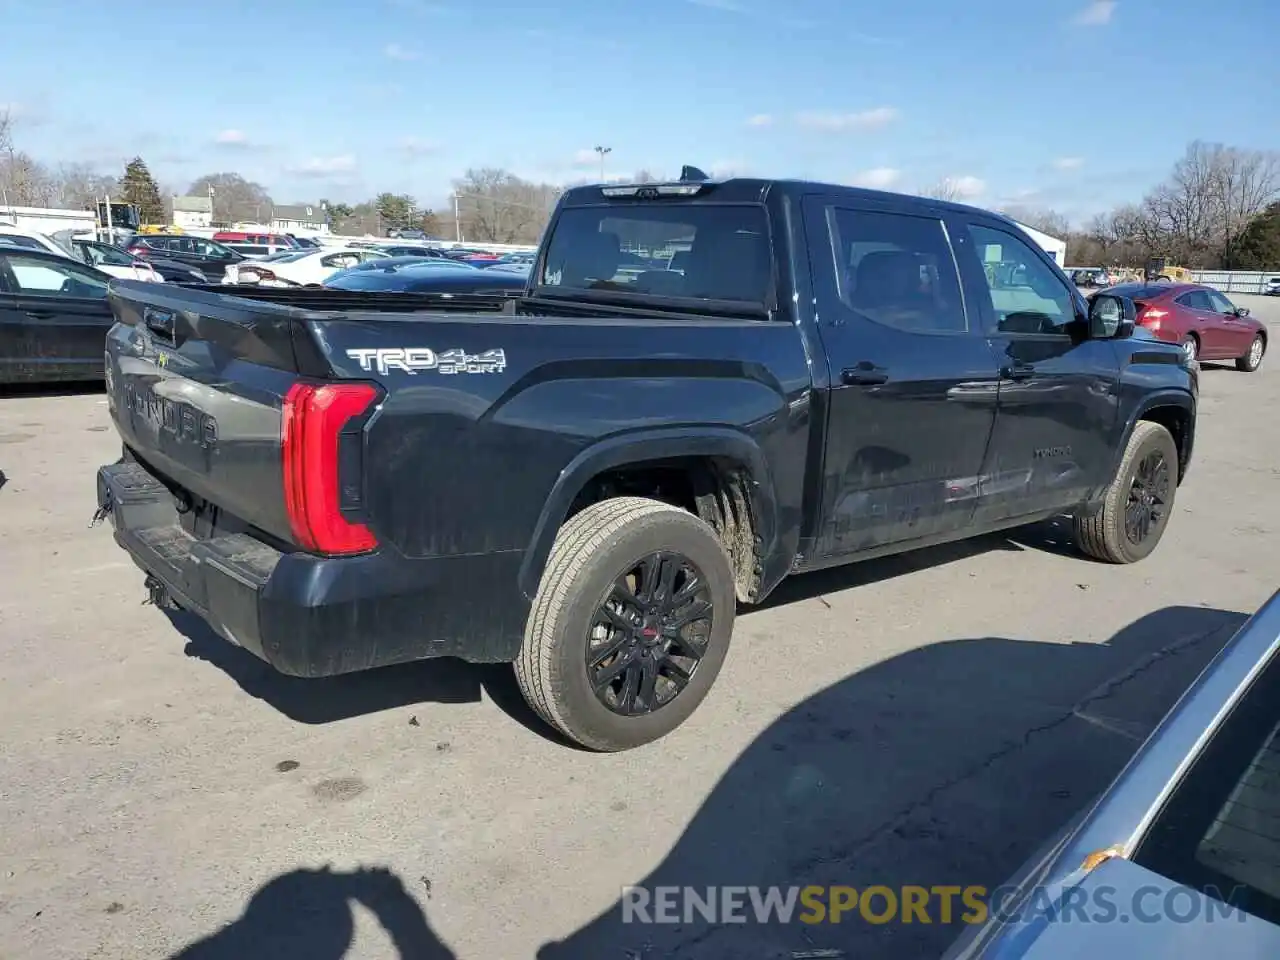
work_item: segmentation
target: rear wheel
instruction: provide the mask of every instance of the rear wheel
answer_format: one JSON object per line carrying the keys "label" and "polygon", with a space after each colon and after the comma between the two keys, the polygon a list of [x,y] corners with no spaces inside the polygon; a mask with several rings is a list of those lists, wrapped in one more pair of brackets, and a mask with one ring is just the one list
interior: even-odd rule
{"label": "rear wheel", "polygon": [[1188,362],[1193,362],[1197,360],[1199,348],[1199,342],[1195,335],[1189,334],[1181,341],[1181,348]]}
{"label": "rear wheel", "polygon": [[651,499],[623,497],[592,504],[563,525],[555,541],[532,610],[514,672],[528,704],[550,725],[588,749],[610,752],[634,748],[661,738],[683,723],[702,702],[719,672],[728,650],[737,608],[730,562],[715,532],[706,523],[684,510]]}
{"label": "rear wheel", "polygon": [[1264,337],[1259,334],[1254,339],[1245,355],[1236,360],[1237,369],[1244,372],[1255,372],[1260,366],[1265,352],[1266,346]]}
{"label": "rear wheel", "polygon": [[1166,427],[1147,421],[1140,421],[1135,426],[1116,476],[1098,508],[1078,513],[1074,519],[1076,541],[1081,550],[1093,558],[1113,563],[1133,563],[1146,557],[1153,551],[1165,532],[1173,507],[1177,488],[1178,456],[1176,443]]}

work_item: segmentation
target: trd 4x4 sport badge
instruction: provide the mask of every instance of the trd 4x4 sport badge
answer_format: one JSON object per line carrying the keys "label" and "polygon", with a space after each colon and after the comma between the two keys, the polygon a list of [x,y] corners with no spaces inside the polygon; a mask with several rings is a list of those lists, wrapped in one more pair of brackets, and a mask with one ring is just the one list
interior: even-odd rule
{"label": "trd 4x4 sport badge", "polygon": [[359,363],[364,371],[375,371],[383,375],[393,370],[414,374],[433,371],[444,375],[498,373],[505,371],[506,361],[504,350],[500,348],[477,354],[468,354],[465,350],[454,348],[438,354],[429,348],[373,348],[351,349],[346,351],[347,356]]}

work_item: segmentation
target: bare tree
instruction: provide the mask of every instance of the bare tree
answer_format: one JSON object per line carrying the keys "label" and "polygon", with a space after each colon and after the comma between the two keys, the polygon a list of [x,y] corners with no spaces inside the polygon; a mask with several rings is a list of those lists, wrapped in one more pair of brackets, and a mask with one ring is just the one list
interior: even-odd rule
{"label": "bare tree", "polygon": [[259,221],[271,219],[273,203],[272,198],[263,185],[247,180],[236,172],[222,172],[203,175],[192,182],[187,191],[188,196],[208,197],[210,188],[213,187],[213,221],[220,223],[232,223],[236,221]]}
{"label": "bare tree", "polygon": [[539,240],[560,192],[558,187],[526,181],[500,168],[468,169],[462,178],[453,183],[458,200],[459,216],[465,237],[496,243],[534,243]]}
{"label": "bare tree", "polygon": [[1071,226],[1067,217],[1053,210],[1019,206],[1006,206],[1001,212],[1020,223],[1059,239],[1066,238],[1071,231]]}
{"label": "bare tree", "polygon": [[106,196],[117,192],[118,186],[117,178],[97,171],[90,165],[81,163],[63,165],[53,172],[52,179],[55,193],[53,202],[60,207],[71,209],[96,210],[96,202]]}
{"label": "bare tree", "polygon": [[1220,251],[1222,259],[1229,259],[1252,222],[1264,212],[1280,195],[1280,152],[1247,151],[1233,148],[1215,147],[1215,199],[1222,234]]}
{"label": "bare tree", "polygon": [[944,178],[922,192],[922,196],[944,201],[953,202],[959,200],[961,192],[957,183],[950,178]]}

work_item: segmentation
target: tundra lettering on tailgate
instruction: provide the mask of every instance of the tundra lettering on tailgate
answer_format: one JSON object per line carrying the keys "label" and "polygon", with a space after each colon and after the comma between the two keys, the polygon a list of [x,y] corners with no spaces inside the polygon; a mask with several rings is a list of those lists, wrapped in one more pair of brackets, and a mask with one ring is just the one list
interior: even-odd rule
{"label": "tundra lettering on tailgate", "polygon": [[193,443],[206,448],[216,445],[218,434],[217,422],[215,418],[187,403],[158,395],[150,385],[139,386],[126,382],[116,391],[119,405],[182,441]]}
{"label": "tundra lettering on tailgate", "polygon": [[505,352],[501,348],[489,350],[479,354],[470,354],[461,349],[451,349],[439,354],[426,347],[406,348],[367,348],[346,350],[347,356],[358,362],[364,371],[376,370],[380,374],[385,375],[392,369],[415,375],[420,372],[433,371],[447,375],[463,373],[502,373],[506,368]]}

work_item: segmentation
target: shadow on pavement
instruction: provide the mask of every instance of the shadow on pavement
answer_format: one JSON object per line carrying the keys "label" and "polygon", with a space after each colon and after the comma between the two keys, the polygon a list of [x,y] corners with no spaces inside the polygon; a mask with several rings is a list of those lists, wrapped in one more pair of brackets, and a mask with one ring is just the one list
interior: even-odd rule
{"label": "shadow on pavement", "polygon": [[31,398],[35,399],[101,394],[105,391],[104,381],[100,378],[96,380],[80,381],[58,381],[31,383],[11,383],[0,385],[0,398]]}
{"label": "shadow on pavement", "polygon": [[[959,640],[918,648],[847,677],[806,700],[778,719],[744,751],[716,784],[669,854],[650,874],[626,878],[653,894],[657,887],[808,886],[998,885],[1114,778],[1144,738],[1246,618],[1235,612],[1199,607],[1170,607],[1145,616],[1104,643],[1051,644],[993,637]],[[542,946],[538,960],[794,960],[799,957],[885,958],[938,956],[960,932],[953,923],[873,924],[851,914],[840,924],[757,923],[747,908],[746,922],[711,924],[696,915],[680,924],[624,923],[620,901],[563,941]],[[175,956],[174,960],[254,960],[269,957],[340,958],[352,941],[351,901],[361,902],[376,914],[403,958],[450,958],[454,956],[432,932],[420,906],[395,876],[384,870],[343,873],[299,870],[275,879],[258,891],[238,921]],[[644,859],[642,823],[619,825]],[[567,900],[579,893],[565,876]],[[645,795],[661,803],[650,784]]]}
{"label": "shadow on pavement", "polygon": [[172,624],[186,638],[185,655],[211,664],[230,676],[247,694],[263,701],[298,723],[323,724],[423,703],[460,704],[480,702],[484,692],[501,710],[541,736],[552,737],[521,696],[509,664],[473,664],[450,658],[432,659],[339,676],[309,679],[283,675],[251,653],[221,638],[194,613],[165,611]]}
{"label": "shadow on pavement", "polygon": [[[172,624],[187,640],[184,652],[189,657],[209,663],[226,673],[249,695],[263,701],[291,719],[304,724],[323,724],[422,703],[459,704],[479,702],[484,694],[507,715],[535,733],[571,749],[580,749],[544,724],[522,698],[509,664],[473,664],[453,658],[431,659],[335,677],[310,679],[283,676],[257,657],[218,636],[198,616],[185,612],[165,611]],[[784,581],[761,605],[740,607],[739,615],[851,589],[995,550],[1026,550],[1004,535],[992,535],[791,577]]]}
{"label": "shadow on pavement", "polygon": [[[1174,607],[1144,617],[1105,643],[1050,644],[998,638],[960,640],[919,648],[846,678],[796,706],[755,740],[719,781],[668,856],[648,875],[629,880],[654,892],[654,887],[805,886],[999,885],[1037,848],[1110,783],[1144,738],[1246,617],[1217,609]],[[850,913],[839,925],[756,924],[747,907],[748,922],[710,925],[694,914],[690,923],[659,925],[623,923],[620,901],[565,940],[542,947],[538,960],[647,960],[651,958],[783,960],[806,955],[853,959],[938,956],[961,931],[938,922],[873,925]]]}
{"label": "shadow on pavement", "polygon": [[240,917],[215,933],[173,954],[170,960],[304,960],[338,960],[346,955],[355,935],[351,903],[360,903],[375,915],[402,960],[453,960],[454,954],[433,933],[420,906],[396,875],[381,867],[340,873],[327,868],[319,870],[300,869],[275,878],[255,892]]}

